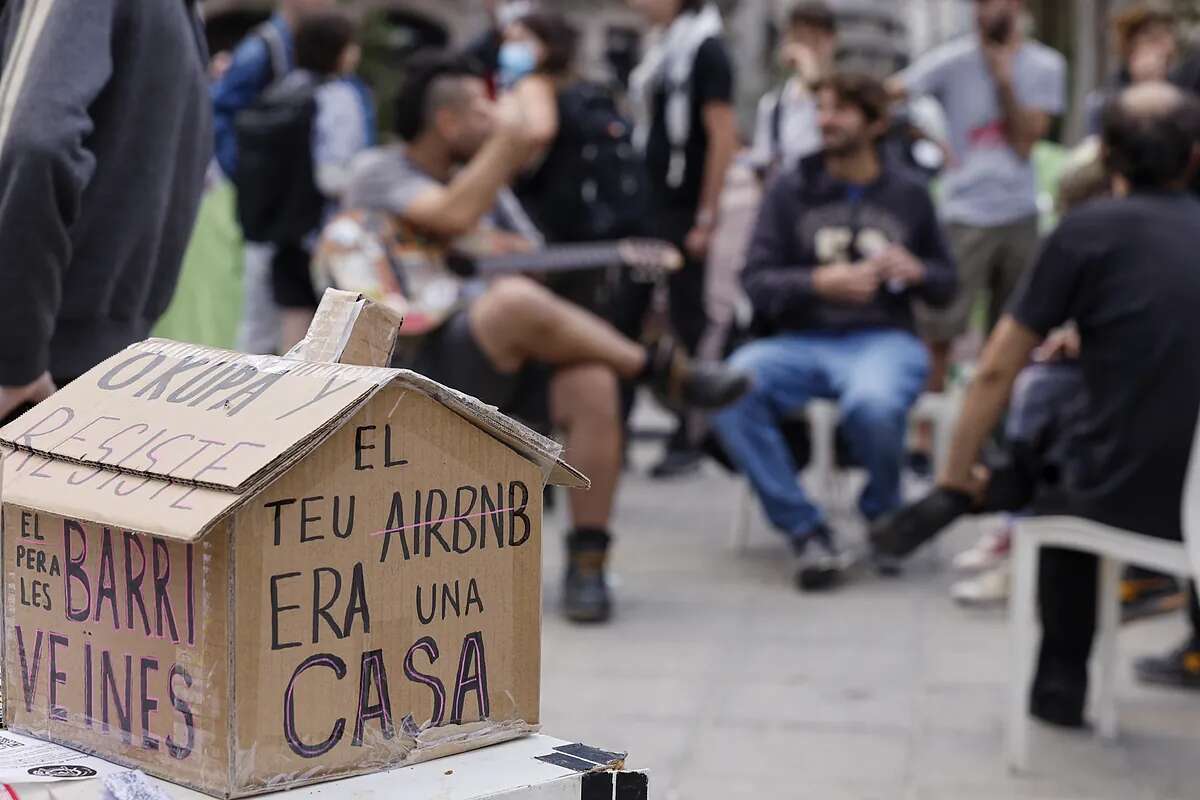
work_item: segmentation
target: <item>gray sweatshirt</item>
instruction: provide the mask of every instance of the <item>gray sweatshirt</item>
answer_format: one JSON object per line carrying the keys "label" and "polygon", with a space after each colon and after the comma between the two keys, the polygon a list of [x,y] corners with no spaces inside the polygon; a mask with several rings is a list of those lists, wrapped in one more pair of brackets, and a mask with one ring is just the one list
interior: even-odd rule
{"label": "gray sweatshirt", "polygon": [[211,117],[206,78],[207,53],[202,27],[192,0],[5,0],[0,17],[0,386],[25,385],[48,369],[58,379],[73,378],[134,341],[144,338],[170,301],[198,207],[212,147]]}

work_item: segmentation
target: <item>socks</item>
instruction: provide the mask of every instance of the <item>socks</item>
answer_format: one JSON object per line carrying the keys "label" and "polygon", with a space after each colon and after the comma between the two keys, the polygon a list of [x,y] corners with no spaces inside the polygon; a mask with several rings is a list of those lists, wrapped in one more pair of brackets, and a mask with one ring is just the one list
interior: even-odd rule
{"label": "socks", "polygon": [[582,527],[574,529],[568,536],[568,545],[573,548],[604,549],[608,547],[612,538],[607,529]]}

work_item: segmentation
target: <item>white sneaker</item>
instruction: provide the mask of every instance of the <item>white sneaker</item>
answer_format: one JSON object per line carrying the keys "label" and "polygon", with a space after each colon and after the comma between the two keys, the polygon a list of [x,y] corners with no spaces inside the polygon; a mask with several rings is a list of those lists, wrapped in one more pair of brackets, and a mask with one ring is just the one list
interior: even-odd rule
{"label": "white sneaker", "polygon": [[953,558],[952,565],[955,570],[961,572],[980,572],[993,568],[1007,559],[1011,549],[1011,524],[1007,523],[999,529],[983,534],[973,547],[960,553]]}
{"label": "white sneaker", "polygon": [[1010,592],[1010,564],[1006,561],[992,569],[974,577],[956,582],[951,588],[951,595],[955,602],[961,605],[974,607],[998,605],[1006,602]]}

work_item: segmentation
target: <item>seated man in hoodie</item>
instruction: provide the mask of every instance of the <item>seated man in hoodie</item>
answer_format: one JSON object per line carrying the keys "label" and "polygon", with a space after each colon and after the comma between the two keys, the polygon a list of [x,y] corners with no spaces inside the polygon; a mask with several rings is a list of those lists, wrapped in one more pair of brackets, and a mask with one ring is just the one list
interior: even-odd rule
{"label": "seated man in hoodie", "polygon": [[805,159],[773,183],[764,200],[749,249],[743,282],[754,308],[757,327],[769,335],[735,352],[732,363],[755,376],[753,391],[714,418],[715,429],[730,458],[750,479],[771,521],[808,561],[799,574],[801,588],[816,589],[835,584],[848,561],[835,543],[822,511],[811,502],[797,481],[797,466],[780,431],[780,420],[819,398],[837,400],[853,457],[867,469],[870,478],[858,505],[869,520],[898,508],[907,415],[924,387],[929,367],[927,350],[913,331],[912,299],[919,298],[936,307],[950,302],[956,289],[955,272],[926,189],[894,172],[879,156],[877,143],[887,126],[888,99],[882,84],[865,76],[838,73],[817,83],[816,96],[824,151]]}

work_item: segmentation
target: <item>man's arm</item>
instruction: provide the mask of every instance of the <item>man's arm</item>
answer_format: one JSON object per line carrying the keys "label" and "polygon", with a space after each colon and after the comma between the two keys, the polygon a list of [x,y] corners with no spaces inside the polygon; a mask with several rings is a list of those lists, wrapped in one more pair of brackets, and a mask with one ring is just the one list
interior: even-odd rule
{"label": "man's arm", "polygon": [[952,302],[959,288],[957,271],[954,258],[947,244],[942,228],[931,200],[926,196],[924,200],[925,211],[916,239],[916,255],[921,261],[925,269],[924,277],[916,292],[923,301],[934,308],[945,307]]}
{"label": "man's arm", "polygon": [[237,151],[235,120],[238,113],[253,104],[269,83],[271,68],[268,46],[259,35],[251,35],[236,48],[231,63],[221,77],[209,88],[214,110],[215,155],[219,165],[227,177],[233,178],[236,169]]}
{"label": "man's arm", "polygon": [[[1023,101],[1018,92],[1014,66],[1018,43],[1011,42],[1006,44],[984,46],[984,55],[995,84],[1002,115],[1002,121],[1006,139],[1014,151],[1023,159],[1028,160],[1031,156],[1035,145],[1048,134],[1053,116],[1049,111]],[[1062,86],[1036,86],[1038,94],[1045,94],[1050,106],[1056,108],[1061,107]],[[1062,76],[1046,74],[1038,77],[1039,82],[1062,84]]]}
{"label": "man's arm", "polygon": [[693,229],[685,245],[693,257],[700,258],[706,256],[717,221],[721,198],[727,174],[738,146],[735,113],[732,104],[725,102],[709,102],[702,109],[702,118],[708,137],[708,148],[705,160],[701,198]]}
{"label": "man's arm", "polygon": [[961,414],[956,425],[946,464],[938,480],[939,486],[977,496],[981,483],[973,472],[984,445],[1001,419],[1008,404],[1014,382],[1043,337],[1023,325],[1010,315],[1004,315],[987,342],[975,375],[967,391]]}
{"label": "man's arm", "polygon": [[1020,157],[1027,160],[1031,157],[1035,145],[1048,134],[1051,122],[1051,116],[1045,112],[1024,106],[1019,101],[1010,76],[1005,78],[997,78],[997,90],[1002,110],[1004,129],[1009,144]]}
{"label": "man's arm", "polygon": [[785,177],[775,180],[760,207],[741,280],[756,315],[772,323],[785,319],[793,325],[800,325],[811,312],[815,304],[826,301],[848,305],[866,304],[874,299],[880,284],[879,273],[865,264],[828,264],[811,268],[798,264],[801,255],[796,252],[791,231],[801,210],[797,209],[791,199],[796,195],[795,185]]}
{"label": "man's arm", "polygon": [[[89,109],[110,80],[113,71],[112,54],[120,50],[112,35],[118,0],[61,0],[50,5],[42,26],[22,24],[4,65],[5,107],[0,113],[0,276],[0,320],[4,327],[0,342],[0,387],[27,387],[50,370],[50,347],[72,250],[71,229],[79,215],[82,198],[96,168],[95,155],[86,147],[94,126]],[[26,3],[23,14],[36,15],[46,10],[46,4]]]}
{"label": "man's arm", "polygon": [[748,247],[745,265],[741,277],[741,282],[756,314],[772,322],[786,315],[803,315],[815,297],[810,270],[787,265],[795,259],[786,220],[793,215],[789,191],[792,181],[785,175],[776,179],[769,185],[761,203]]}
{"label": "man's arm", "polygon": [[700,199],[693,225],[684,242],[685,248],[693,258],[701,259],[706,256],[717,221],[722,193],[727,173],[738,145],[735,113],[733,108],[734,90],[734,76],[732,63],[724,44],[716,38],[707,41],[698,49],[692,77],[696,101],[701,109],[701,120],[708,142],[703,171]]}
{"label": "man's arm", "polygon": [[533,146],[525,126],[524,117],[511,94],[506,99],[497,131],[469,163],[444,186],[431,186],[408,202],[403,211],[404,220],[436,238],[448,240],[471,233],[495,205],[499,192],[508,185],[515,174],[526,161]]}
{"label": "man's arm", "polygon": [[525,77],[512,88],[522,108],[526,109],[528,136],[531,141],[531,152],[525,164],[531,168],[541,162],[553,145],[558,135],[560,123],[556,90],[552,81],[543,75],[536,74]]}
{"label": "man's arm", "polygon": [[902,102],[924,95],[940,96],[945,76],[949,71],[948,66],[950,62],[946,48],[938,48],[924,55],[908,67],[885,80],[885,87],[894,102]]}

